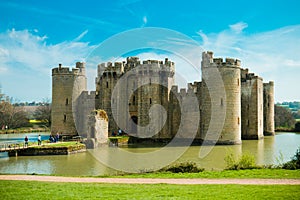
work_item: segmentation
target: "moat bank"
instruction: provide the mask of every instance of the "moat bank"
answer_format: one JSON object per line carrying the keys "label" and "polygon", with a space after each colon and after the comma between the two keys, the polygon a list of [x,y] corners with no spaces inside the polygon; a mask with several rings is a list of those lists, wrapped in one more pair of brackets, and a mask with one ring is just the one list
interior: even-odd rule
{"label": "moat bank", "polygon": [[75,142],[59,142],[57,143],[50,143],[44,144],[37,146],[30,146],[27,148],[21,149],[17,149],[9,152],[8,154],[10,157],[15,156],[40,156],[45,155],[49,156],[50,155],[65,155],[77,153],[85,152],[86,148],[84,144],[79,143]]}
{"label": "moat bank", "polygon": [[[275,137],[269,136],[262,140],[244,140],[242,145],[233,145],[221,146],[223,145],[214,146],[208,155],[203,158],[199,158],[199,150],[209,148],[205,146],[200,147],[196,146],[189,147],[185,153],[178,159],[178,162],[192,161],[197,163],[201,167],[203,167],[208,170],[219,170],[224,169],[225,165],[224,159],[226,155],[226,152],[230,151],[238,155],[247,152],[249,152],[254,155],[258,164],[277,164],[277,160],[284,162],[288,161],[295,153],[300,143],[300,134],[292,133],[277,133]],[[9,157],[3,154],[0,160],[0,173],[5,173],[12,174],[16,173],[25,174],[30,174],[34,173],[39,174],[67,175],[76,176],[89,176],[109,174],[114,174],[117,172],[109,168],[100,163],[93,155],[93,151],[87,151],[82,153],[66,155],[40,156],[31,156]],[[125,146],[120,149],[136,153],[142,153],[160,150],[160,147],[135,147]],[[114,154],[113,150],[117,147],[111,147],[107,150],[111,150],[109,157],[110,159],[114,159]],[[138,165],[138,161],[127,160],[128,164],[134,163],[134,164]],[[153,164],[149,160],[149,169]],[[183,147],[171,147],[177,149]]]}

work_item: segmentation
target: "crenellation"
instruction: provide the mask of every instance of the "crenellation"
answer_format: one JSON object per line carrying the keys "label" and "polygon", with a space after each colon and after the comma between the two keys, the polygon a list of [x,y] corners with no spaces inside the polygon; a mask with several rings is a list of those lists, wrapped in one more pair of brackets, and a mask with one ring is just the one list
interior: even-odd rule
{"label": "crenellation", "polygon": [[225,62],[223,58],[214,58],[213,56],[213,52],[203,52],[202,57],[202,67],[219,67],[217,68],[226,67],[233,67],[240,68],[241,64],[241,61],[237,59],[229,58],[225,58]]}
{"label": "crenellation", "polygon": [[85,75],[85,68],[84,70],[85,63],[81,62],[77,62],[79,63],[76,63],[76,67],[75,68],[63,67],[62,64],[59,64],[59,66],[55,68],[52,69],[52,76],[55,75]]}
{"label": "crenellation", "polygon": [[241,61],[238,59],[235,60],[235,65],[240,66],[241,66]]}
{"label": "crenellation", "polygon": [[218,65],[222,65],[223,63],[223,58],[213,58],[213,63],[217,64]]}
{"label": "crenellation", "polygon": [[231,58],[225,58],[225,63],[229,65],[235,65],[236,64],[236,60]]}
{"label": "crenellation", "polygon": [[76,62],[76,68],[85,68],[85,63],[83,62]]}

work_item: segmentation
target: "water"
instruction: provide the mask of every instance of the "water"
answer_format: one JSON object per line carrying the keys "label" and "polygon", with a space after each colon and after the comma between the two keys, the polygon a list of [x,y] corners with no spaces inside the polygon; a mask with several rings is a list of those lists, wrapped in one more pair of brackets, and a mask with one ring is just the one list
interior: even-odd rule
{"label": "water", "polygon": [[29,133],[11,134],[1,134],[0,137],[0,143],[12,142],[24,142],[25,136],[27,136],[29,140],[29,142],[37,142],[38,136],[40,133],[42,141],[43,140],[48,140],[49,138],[50,133],[46,132],[37,132],[33,133]]}
{"label": "water", "polygon": [[[237,155],[241,155],[242,153],[249,152],[255,156],[257,164],[278,164],[278,162],[286,162],[294,155],[298,147],[300,147],[300,134],[292,133],[277,133],[275,137],[269,136],[262,140],[244,140],[242,145],[214,146],[207,156],[203,158],[199,158],[199,150],[206,150],[211,147],[205,147],[193,146],[188,148],[187,151],[175,162],[180,162],[191,161],[195,162],[200,166],[205,168],[208,170],[222,170],[225,166],[224,158],[229,151]],[[116,171],[107,167],[95,158],[95,152],[100,151],[110,151],[109,159],[113,160],[118,156],[112,152],[115,152],[115,148],[103,147],[103,149],[81,153],[68,155],[50,156],[39,156],[17,157],[8,157],[2,154],[0,158],[0,173],[5,173],[12,174],[16,173],[21,174],[29,174],[33,173],[40,174],[69,175],[76,176],[87,176],[96,175],[115,174]],[[158,147],[145,148],[140,147],[138,148],[122,147],[122,150],[138,153],[152,152],[161,149]],[[120,166],[125,163],[129,166],[131,165],[135,166],[139,165],[137,160],[128,160],[120,162]],[[148,170],[152,168],[154,164],[150,161],[145,161],[142,166],[148,166]],[[26,134],[34,141],[39,133]],[[177,150],[183,147],[171,147],[170,151]],[[41,134],[48,140],[48,133]],[[3,135],[0,135],[0,141],[2,140]],[[146,168],[145,167],[141,167],[141,171]],[[26,135],[22,134],[22,135],[21,139]],[[8,138],[3,139],[7,140]]]}

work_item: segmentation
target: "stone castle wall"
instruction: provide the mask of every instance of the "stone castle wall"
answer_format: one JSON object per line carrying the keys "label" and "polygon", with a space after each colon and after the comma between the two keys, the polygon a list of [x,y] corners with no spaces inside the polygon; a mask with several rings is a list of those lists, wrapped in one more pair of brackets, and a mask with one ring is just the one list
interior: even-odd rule
{"label": "stone castle wall", "polygon": [[[125,123],[121,126],[126,127],[126,130],[132,134],[136,134],[137,138],[139,132],[143,132],[143,134],[148,134],[141,130],[139,130],[133,125],[131,127],[129,121],[132,120],[142,126],[149,124],[150,120],[149,115],[150,107],[154,104],[158,104],[163,106],[165,110],[168,110],[168,95],[171,87],[168,83],[172,82],[174,64],[168,60],[162,61],[150,60],[144,61],[141,63],[137,57],[128,57],[127,62],[107,63],[98,64],[98,76],[96,79],[96,108],[105,110],[109,118],[109,130],[111,135],[113,132],[117,132],[119,128],[113,117],[118,118],[118,115],[123,116],[119,121]],[[130,75],[125,79],[123,90],[114,90],[118,82],[125,72],[127,72],[131,71]],[[165,125],[160,133],[153,137],[169,137],[168,132],[168,125]],[[128,111],[123,107],[116,108],[111,104],[121,105],[116,102],[120,100],[124,101],[128,100]],[[117,92],[118,99],[112,98],[112,92]],[[112,109],[116,109],[117,116],[112,116]],[[130,116],[123,115],[129,111]],[[157,121],[159,125],[164,123],[161,121]],[[166,85],[166,87],[162,87],[161,85]],[[153,130],[149,129],[149,135],[151,131]]]}
{"label": "stone castle wall", "polygon": [[264,102],[263,106],[264,118],[264,135],[275,135],[275,131],[274,114],[274,91],[274,83],[275,82],[271,81],[268,83],[264,83],[263,86],[263,90]]}
{"label": "stone castle wall", "polygon": [[56,134],[58,131],[60,134],[77,135],[77,131],[75,126],[72,107],[74,102],[76,102],[82,91],[86,90],[86,85],[85,68],[84,63],[76,62],[76,68],[69,70],[69,68],[63,67],[59,63],[59,67],[52,69],[52,111],[51,116],[52,120],[51,131],[52,134]]}
{"label": "stone castle wall", "polygon": [[263,83],[262,78],[256,76],[252,73],[248,73],[248,69],[242,70],[242,74],[241,81],[242,79],[241,95],[242,105],[241,103],[242,111],[242,139],[261,139],[264,137],[263,132]]}
{"label": "stone castle wall", "polygon": [[[259,139],[263,137],[262,133],[269,134],[274,134],[274,82],[263,84],[262,79],[242,68],[239,60],[228,58],[224,60],[220,58],[214,58],[212,52],[203,52],[202,57],[202,81],[189,84],[187,89],[179,89],[174,83],[175,64],[167,59],[163,61],[151,60],[141,61],[136,57],[128,57],[125,62],[105,63],[99,64],[96,80],[96,91],[89,94],[86,90],[86,81],[84,63],[77,63],[75,68],[71,70],[60,66],[52,70],[52,125],[51,130],[54,135],[58,131],[63,134],[88,136],[88,117],[91,110],[98,109],[105,110],[109,119],[108,128],[108,135],[118,131],[122,126],[123,131],[137,137],[157,141],[166,141],[172,139],[175,135],[182,139],[191,137],[189,131],[176,135],[179,129],[187,130],[195,124],[199,125],[195,140],[210,142],[215,142],[219,144],[240,144],[242,139]],[[121,90],[114,90],[121,80],[123,86]],[[196,96],[197,102],[189,100],[191,96]],[[158,133],[152,130],[154,126],[160,128]],[[162,117],[159,109],[165,112],[166,117]],[[188,112],[191,119],[182,117]],[[81,126],[75,127],[74,120]],[[118,119],[120,128],[114,119]],[[74,113],[82,113],[74,117]],[[73,105],[76,109],[71,110]],[[155,106],[158,110],[153,109]]]}
{"label": "stone castle wall", "polygon": [[[224,63],[222,59],[213,59],[213,52],[204,52],[202,59],[202,78],[203,85],[202,89],[201,118],[201,138],[207,141],[216,142],[220,144],[237,144],[241,143],[241,110],[240,67],[240,60],[227,59]],[[215,120],[219,116],[223,115],[224,113],[225,120]],[[219,127],[223,127],[220,136],[217,128]]]}

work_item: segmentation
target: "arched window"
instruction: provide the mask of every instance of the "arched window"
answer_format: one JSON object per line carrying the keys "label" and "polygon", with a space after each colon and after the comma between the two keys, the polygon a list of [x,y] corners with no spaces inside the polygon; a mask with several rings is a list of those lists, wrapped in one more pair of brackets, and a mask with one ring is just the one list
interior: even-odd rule
{"label": "arched window", "polygon": [[67,119],[67,117],[65,113],[64,116],[63,122],[65,123]]}
{"label": "arched window", "polygon": [[152,103],[152,99],[150,97],[149,102],[151,105]]}
{"label": "arched window", "polygon": [[65,105],[68,105],[69,103],[68,98],[66,98]]}

